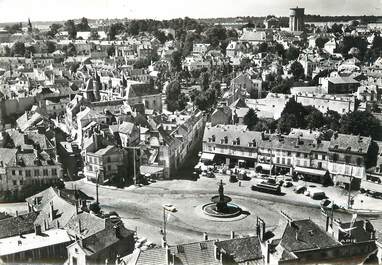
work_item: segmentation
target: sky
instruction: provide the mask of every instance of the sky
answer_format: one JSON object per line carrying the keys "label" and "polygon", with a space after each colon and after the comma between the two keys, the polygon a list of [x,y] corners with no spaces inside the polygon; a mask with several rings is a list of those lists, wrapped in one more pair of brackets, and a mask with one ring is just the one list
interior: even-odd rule
{"label": "sky", "polygon": [[336,15],[375,15],[382,16],[382,0],[0,0],[0,22],[10,22],[27,21],[28,17],[33,21],[54,21],[81,18],[81,17],[94,18],[142,18],[165,19],[188,16],[194,18],[221,17],[252,16],[264,16],[272,14],[278,16],[287,16],[289,8],[297,6],[305,7],[305,14]]}

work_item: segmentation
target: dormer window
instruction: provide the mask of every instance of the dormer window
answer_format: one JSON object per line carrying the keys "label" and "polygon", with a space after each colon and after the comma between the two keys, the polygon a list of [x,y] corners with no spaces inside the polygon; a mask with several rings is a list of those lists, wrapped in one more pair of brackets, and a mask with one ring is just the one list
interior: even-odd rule
{"label": "dormer window", "polygon": [[237,145],[240,145],[240,139],[238,138],[236,138],[236,141]]}
{"label": "dormer window", "polygon": [[216,142],[214,141],[216,140],[215,135],[212,135],[212,142]]}
{"label": "dormer window", "polygon": [[228,137],[226,136],[225,135],[224,140],[225,144],[228,144]]}
{"label": "dormer window", "polygon": [[336,145],[335,144],[334,149],[338,149],[338,145]]}
{"label": "dormer window", "polygon": [[351,147],[347,147],[346,151],[349,152],[351,151]]}
{"label": "dormer window", "polygon": [[256,148],[256,143],[255,138],[252,142],[254,148],[255,146]]}

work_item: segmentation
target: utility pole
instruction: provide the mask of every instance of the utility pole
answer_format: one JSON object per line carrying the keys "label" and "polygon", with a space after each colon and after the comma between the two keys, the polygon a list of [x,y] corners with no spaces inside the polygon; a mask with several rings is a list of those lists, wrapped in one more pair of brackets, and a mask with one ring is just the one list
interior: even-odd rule
{"label": "utility pole", "polygon": [[164,242],[167,242],[166,235],[166,210],[163,206],[163,238]]}
{"label": "utility pole", "polygon": [[348,191],[348,209],[352,208],[351,207],[351,186],[353,178],[352,174],[353,172],[353,166],[351,166],[351,170],[350,179]]}
{"label": "utility pole", "polygon": [[96,203],[99,204],[99,197],[98,193],[99,185],[99,170],[97,170],[96,173],[97,177],[96,184]]}

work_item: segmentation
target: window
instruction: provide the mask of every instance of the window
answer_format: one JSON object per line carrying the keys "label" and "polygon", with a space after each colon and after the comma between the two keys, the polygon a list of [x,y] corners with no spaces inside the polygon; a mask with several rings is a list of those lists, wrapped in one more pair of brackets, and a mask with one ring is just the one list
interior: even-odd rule
{"label": "window", "polygon": [[357,158],[356,162],[359,167],[362,163],[362,158]]}
{"label": "window", "polygon": [[333,160],[335,163],[338,159],[338,154],[333,154]]}
{"label": "window", "polygon": [[314,158],[317,159],[318,159],[318,154],[314,154]]}
{"label": "window", "polygon": [[90,163],[92,163],[92,157],[88,157],[89,164]]}
{"label": "window", "polygon": [[304,158],[308,158],[308,154],[305,153],[304,156]]}
{"label": "window", "polygon": [[20,179],[19,182],[20,185],[23,185],[23,179]]}
{"label": "window", "polygon": [[276,163],[280,164],[278,163],[280,163],[280,158],[278,156],[276,159]]}
{"label": "window", "polygon": [[39,176],[40,175],[40,171],[37,169],[35,170],[34,171],[34,176]]}
{"label": "window", "polygon": [[48,169],[43,169],[43,176],[48,176]]}
{"label": "window", "polygon": [[31,170],[25,170],[25,176],[27,177],[31,177]]}
{"label": "window", "polygon": [[57,176],[57,168],[56,170],[55,168],[51,170],[52,177],[53,176]]}
{"label": "window", "polygon": [[351,156],[346,155],[345,157],[345,161],[346,163],[350,163],[351,157]]}
{"label": "window", "polygon": [[318,162],[318,168],[321,169],[322,167],[322,162]]}
{"label": "window", "polygon": [[17,181],[15,180],[12,181],[14,186],[18,185],[17,184]]}
{"label": "window", "polygon": [[19,170],[19,175],[21,175],[22,177],[23,173],[22,175],[22,170]]}
{"label": "window", "polygon": [[300,153],[298,151],[296,154],[296,157],[300,157]]}
{"label": "window", "polygon": [[15,170],[12,170],[12,175],[16,175]]}
{"label": "window", "polygon": [[111,161],[111,157],[107,157],[107,162],[110,163]]}
{"label": "window", "polygon": [[287,162],[288,165],[291,165],[291,159],[288,159]]}
{"label": "window", "polygon": [[326,160],[326,156],[324,155],[322,155],[322,160]]}
{"label": "window", "polygon": [[287,153],[288,156],[291,156],[291,152],[289,150]]}
{"label": "window", "polygon": [[[77,265],[78,263],[77,262],[77,258],[76,257],[72,257],[72,263],[73,265]],[[77,251],[78,253],[78,250]]]}
{"label": "window", "polygon": [[108,171],[111,171],[111,166],[109,164],[107,167]]}

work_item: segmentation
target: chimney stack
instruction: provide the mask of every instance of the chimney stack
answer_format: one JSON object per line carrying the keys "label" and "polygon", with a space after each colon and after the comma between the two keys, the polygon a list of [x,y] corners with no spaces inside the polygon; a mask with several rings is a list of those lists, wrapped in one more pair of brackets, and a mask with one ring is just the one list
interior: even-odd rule
{"label": "chimney stack", "polygon": [[82,230],[81,224],[81,221],[79,217],[78,219],[78,228],[80,235]]}
{"label": "chimney stack", "polygon": [[266,245],[266,253],[267,251],[266,256],[266,263],[269,264],[270,262],[270,247],[269,246],[270,244],[267,240]]}
{"label": "chimney stack", "polygon": [[231,239],[234,239],[235,237],[235,232],[233,231],[231,231]]}
{"label": "chimney stack", "polygon": [[54,208],[52,200],[50,203],[50,220],[53,221],[54,219]]}
{"label": "chimney stack", "polygon": [[35,235],[41,235],[42,234],[41,229],[41,225],[34,224],[36,225],[34,225]]}

